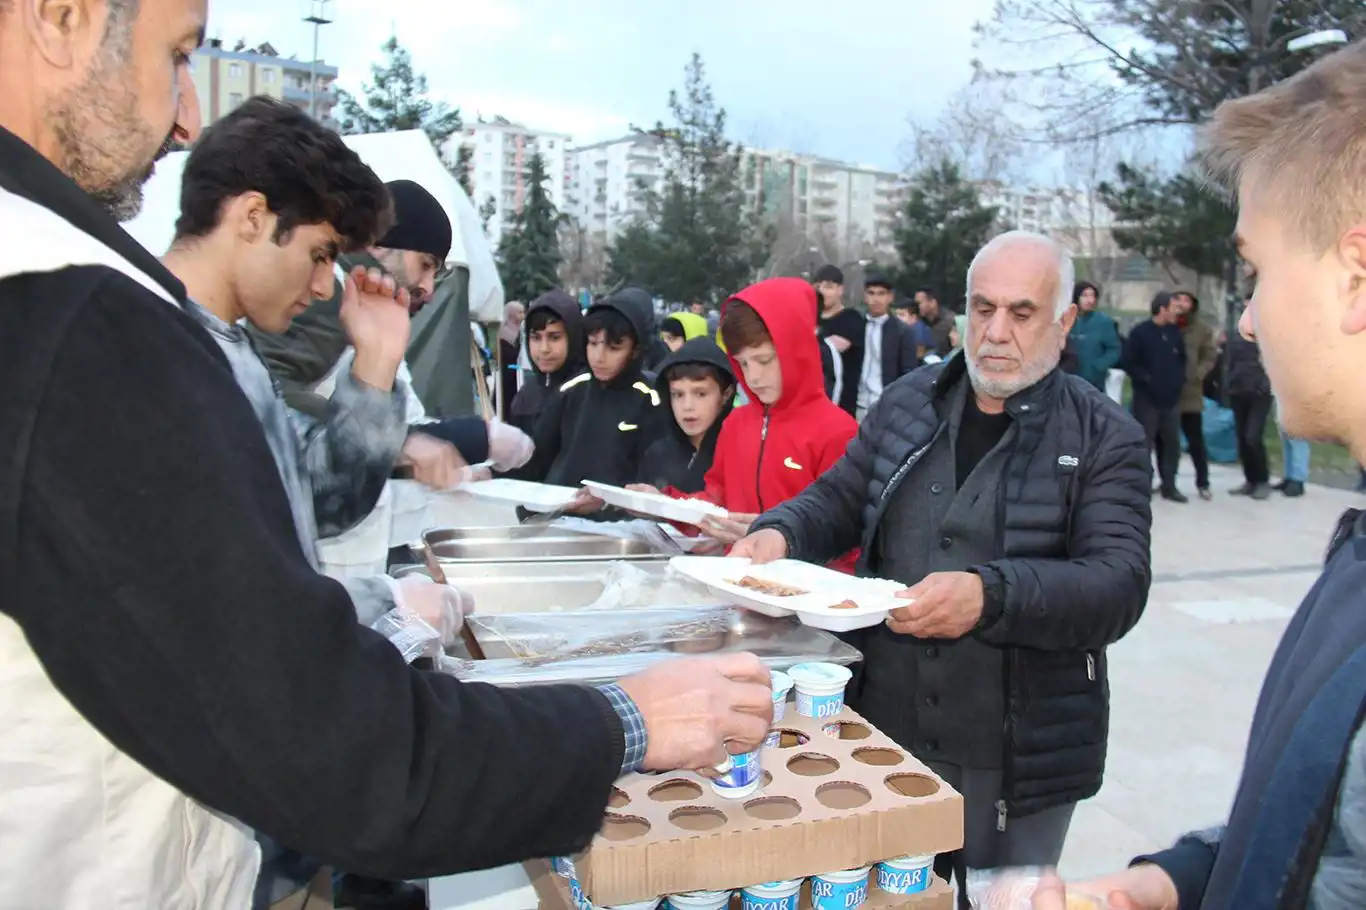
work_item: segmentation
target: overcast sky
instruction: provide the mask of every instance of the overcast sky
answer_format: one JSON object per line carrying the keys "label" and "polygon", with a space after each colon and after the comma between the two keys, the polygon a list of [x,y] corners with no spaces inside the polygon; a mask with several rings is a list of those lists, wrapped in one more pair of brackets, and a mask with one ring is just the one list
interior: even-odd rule
{"label": "overcast sky", "polygon": [[[392,31],[413,54],[416,67],[428,76],[432,94],[459,106],[468,119],[498,115],[535,127],[570,133],[577,144],[612,138],[665,116],[668,89],[681,85],[683,69],[693,50],[702,53],[717,99],[728,110],[731,137],[750,145],[807,152],[899,170],[908,115],[930,123],[950,95],[970,78],[973,22],[990,14],[992,0],[847,0],[839,4],[807,0],[393,0],[331,0],[333,24],[321,30],[320,57],[341,69],[341,86],[356,91]],[[212,0],[209,34],[230,45],[242,37],[252,46],[268,40],[283,54],[310,59],[313,29],[301,21],[310,5],[304,0]]]}

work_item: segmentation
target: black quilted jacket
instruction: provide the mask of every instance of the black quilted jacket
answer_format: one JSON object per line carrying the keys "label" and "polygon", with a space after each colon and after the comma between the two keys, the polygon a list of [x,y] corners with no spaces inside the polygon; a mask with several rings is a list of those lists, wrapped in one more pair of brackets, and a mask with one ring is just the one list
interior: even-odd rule
{"label": "black quilted jacket", "polygon": [[[983,578],[987,598],[981,624],[972,634],[1006,651],[1005,812],[1014,817],[1093,796],[1101,786],[1108,729],[1108,689],[1104,649],[1130,631],[1143,612],[1150,583],[1151,469],[1142,431],[1126,412],[1080,378],[1058,371],[1006,402],[1018,426],[997,505],[1001,558],[973,569]],[[893,383],[867,418],[845,456],[802,494],[761,516],[753,528],[772,527],[785,534],[792,557],[819,563],[861,545],[860,574],[872,574],[868,561],[889,497],[944,428],[934,404],[966,373],[961,354],[942,364],[922,368]],[[909,743],[911,730],[886,730],[894,738]]]}

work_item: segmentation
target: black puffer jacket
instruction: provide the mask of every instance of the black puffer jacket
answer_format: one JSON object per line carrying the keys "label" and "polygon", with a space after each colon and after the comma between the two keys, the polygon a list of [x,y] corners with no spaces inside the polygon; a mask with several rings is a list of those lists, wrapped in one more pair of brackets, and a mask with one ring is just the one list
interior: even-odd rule
{"label": "black puffer jacket", "polygon": [[[1129,631],[1141,616],[1150,586],[1151,470],[1141,429],[1120,407],[1081,379],[1058,371],[1006,402],[1017,426],[997,507],[1000,558],[973,568],[983,579],[987,600],[974,636],[1006,651],[1005,798],[1008,815],[1021,816],[1095,795],[1102,781],[1108,726],[1108,695],[1104,649]],[[887,502],[945,426],[934,405],[966,372],[961,354],[943,364],[921,368],[891,385],[864,422],[845,456],[802,494],[760,517],[753,528],[773,527],[785,535],[791,556],[819,564],[861,545],[860,575],[876,573],[868,561]],[[911,731],[889,729],[891,737],[909,743]]]}
{"label": "black puffer jacket", "polygon": [[1271,387],[1268,376],[1261,362],[1260,350],[1257,343],[1246,339],[1239,333],[1231,333],[1226,345],[1225,355],[1228,359],[1227,394],[1237,396],[1271,396]]}

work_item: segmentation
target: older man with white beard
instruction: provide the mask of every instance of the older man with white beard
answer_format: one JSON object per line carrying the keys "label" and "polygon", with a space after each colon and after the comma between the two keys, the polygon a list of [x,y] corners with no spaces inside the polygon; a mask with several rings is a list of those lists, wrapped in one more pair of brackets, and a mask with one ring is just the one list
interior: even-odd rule
{"label": "older man with white beard", "polygon": [[853,633],[865,658],[847,693],[853,706],[960,790],[966,801],[966,845],[957,869],[1056,863],[1077,801],[1095,795],[1102,782],[1108,723],[1105,648],[1131,630],[1143,612],[1150,582],[1150,469],[1142,430],[1120,407],[1083,380],[1057,368],[1076,310],[1071,301],[1074,268],[1067,252],[1044,236],[1014,231],[993,239],[975,257],[967,281],[968,331],[963,354],[911,373],[888,387],[841,461],[799,496],[762,515],[732,553],[764,561],[788,557],[819,563],[861,546],[859,574],[896,579],[908,586],[887,624]]}

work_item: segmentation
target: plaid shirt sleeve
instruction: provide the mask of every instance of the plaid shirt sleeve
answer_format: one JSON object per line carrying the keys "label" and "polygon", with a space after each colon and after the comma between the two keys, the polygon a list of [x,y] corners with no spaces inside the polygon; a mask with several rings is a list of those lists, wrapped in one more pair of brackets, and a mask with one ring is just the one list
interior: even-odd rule
{"label": "plaid shirt sleeve", "polygon": [[622,775],[640,770],[643,764],[647,749],[648,741],[644,718],[638,707],[625,691],[617,684],[610,684],[597,687],[607,698],[613,709],[618,715],[622,723],[625,747],[621,770]]}

